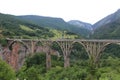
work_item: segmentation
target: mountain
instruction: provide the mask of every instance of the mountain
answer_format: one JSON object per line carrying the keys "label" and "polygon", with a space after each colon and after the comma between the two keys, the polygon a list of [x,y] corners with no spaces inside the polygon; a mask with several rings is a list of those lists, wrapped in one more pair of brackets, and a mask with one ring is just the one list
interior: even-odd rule
{"label": "mountain", "polygon": [[92,36],[93,38],[102,39],[120,39],[120,18],[115,21],[107,24],[100,27],[95,30],[93,35]]}
{"label": "mountain", "polygon": [[68,21],[69,24],[82,28],[87,29],[91,31],[93,30],[92,27],[92,25],[88,23],[77,20],[72,20]]}
{"label": "mountain", "polygon": [[120,8],[119,10],[112,14],[106,17],[99,21],[93,26],[95,30],[94,31],[94,35],[93,33],[92,38],[105,39],[120,39]]}
{"label": "mountain", "polygon": [[17,19],[16,16],[5,14],[0,13],[0,37],[11,37],[15,36],[13,37],[18,36],[25,38],[35,37],[44,38],[49,37],[53,37],[54,35],[50,30],[42,27],[35,24],[30,23],[23,20]]}
{"label": "mountain", "polygon": [[3,38],[46,38],[44,39],[49,38],[56,39],[64,37],[65,38],[79,38],[77,37],[81,38],[81,37],[71,32],[66,31],[62,31],[54,29],[44,28],[46,27],[41,27],[41,26],[31,22],[25,21],[24,19],[20,19],[16,16],[7,14],[4,14],[0,13],[0,39]]}
{"label": "mountain", "polygon": [[23,16],[18,16],[19,19],[24,19],[26,21],[36,24],[40,26],[45,27],[52,29],[56,29],[64,31],[67,31],[78,34],[82,36],[87,37],[90,33],[90,31],[88,29],[75,26],[76,25],[72,25],[66,22],[61,18],[46,17],[42,16],[32,15],[27,15]]}
{"label": "mountain", "polygon": [[93,27],[94,30],[102,26],[113,22],[120,18],[120,10],[119,8],[116,12],[107,16],[94,24]]}

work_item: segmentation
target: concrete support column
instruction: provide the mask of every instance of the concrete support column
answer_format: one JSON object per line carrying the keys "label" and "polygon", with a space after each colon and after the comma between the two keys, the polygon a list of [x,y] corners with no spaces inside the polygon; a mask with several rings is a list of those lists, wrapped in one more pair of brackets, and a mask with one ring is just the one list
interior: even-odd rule
{"label": "concrete support column", "polygon": [[35,51],[35,47],[36,43],[35,41],[31,41],[31,51],[32,55],[33,55]]}
{"label": "concrete support column", "polygon": [[101,52],[105,49],[105,45],[109,44],[106,42],[101,42],[87,41],[83,41],[82,43],[86,50],[88,54],[89,58],[90,59],[92,64],[94,65],[98,64],[101,54]]}
{"label": "concrete support column", "polygon": [[32,40],[28,41],[25,42],[26,41],[24,41],[27,45],[28,46],[28,50],[26,50],[27,54],[27,55],[31,56],[34,55],[35,51],[35,47],[37,42]]}
{"label": "concrete support column", "polygon": [[50,49],[52,42],[53,41],[42,41],[43,46],[46,54],[46,68],[48,71],[51,67],[51,47]]}
{"label": "concrete support column", "polygon": [[82,42],[81,42],[85,48],[88,54],[89,58],[89,69],[90,67],[89,71],[91,76],[90,75],[90,80],[97,80],[97,78],[95,74],[96,74],[97,70],[97,69],[99,66],[99,61],[101,56],[101,52],[105,49],[105,46],[109,43],[105,42],[101,42],[89,41],[84,41]]}
{"label": "concrete support column", "polygon": [[63,53],[64,59],[64,67],[66,68],[70,66],[70,56],[72,45],[72,41],[58,41],[58,43],[60,46]]}
{"label": "concrete support column", "polygon": [[48,71],[51,67],[51,57],[50,48],[47,53],[46,51],[46,67]]}

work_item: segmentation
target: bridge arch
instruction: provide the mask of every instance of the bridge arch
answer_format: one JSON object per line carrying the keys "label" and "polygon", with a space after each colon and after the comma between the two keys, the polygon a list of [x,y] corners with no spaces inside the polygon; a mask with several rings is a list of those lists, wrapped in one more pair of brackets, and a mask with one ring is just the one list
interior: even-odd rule
{"label": "bridge arch", "polygon": [[10,42],[8,46],[9,49],[11,50],[13,44],[18,42],[18,43],[22,44],[27,50],[29,48],[27,44],[23,41],[13,40],[15,41]]}
{"label": "bridge arch", "polygon": [[[104,55],[106,55],[106,59],[107,57],[110,56],[111,53],[114,53],[112,55],[116,56],[116,55],[119,55],[117,53],[120,53],[120,43],[118,42],[117,43],[109,43],[104,46],[105,47],[103,51],[103,54],[101,55],[103,57]],[[116,49],[118,51],[119,48],[119,52],[116,52]],[[104,54],[104,51],[106,54]],[[117,57],[120,57],[120,56],[117,56]],[[114,52],[111,51],[114,51]],[[107,52],[107,53],[106,52]],[[106,54],[107,54],[107,55]],[[108,54],[109,54],[109,55]],[[107,56],[108,55],[108,56]]]}
{"label": "bridge arch", "polygon": [[53,41],[51,46],[52,50],[58,51],[57,52],[57,56],[60,57],[63,53],[60,45],[59,42],[55,41]]}
{"label": "bridge arch", "polygon": [[[17,39],[10,39],[8,40],[12,42],[9,44],[9,48],[10,47],[16,42],[18,42],[23,45],[28,49],[30,50],[31,48],[34,53],[35,44],[36,46],[38,43],[39,42],[42,43],[46,43],[46,46],[49,46],[49,42],[51,44],[53,44],[53,42],[56,42],[60,47],[64,56],[64,62],[65,60],[64,67],[68,67],[69,65],[69,59],[70,53],[72,49],[74,43],[76,43],[76,42],[81,44],[85,49],[88,54],[89,58],[93,58],[93,63],[97,63],[97,60],[99,60],[101,53],[106,47],[108,45],[112,43],[116,43],[120,42],[119,40],[82,40],[78,39],[72,40],[67,39],[57,40],[38,40],[40,41],[37,40],[33,40],[25,39],[21,40]],[[49,52],[48,51],[47,56],[50,56]],[[32,46],[33,44],[33,47],[31,47]],[[37,41],[38,41],[37,43],[36,41]],[[29,45],[30,43],[30,46]]]}
{"label": "bridge arch", "polygon": [[[83,55],[85,59],[88,59],[88,55],[86,50],[83,44],[81,43],[83,42],[75,41],[72,43],[72,52],[74,53],[78,51],[79,51],[79,55],[82,55],[78,57],[81,58],[82,58]],[[81,53],[81,51],[82,51],[82,52]]]}
{"label": "bridge arch", "polygon": [[26,43],[22,41],[15,40],[13,41],[9,41],[8,44],[8,48],[10,51],[9,55],[8,59],[9,57],[9,62],[12,67],[17,70],[22,66],[26,56],[27,56],[27,53],[28,47]]}

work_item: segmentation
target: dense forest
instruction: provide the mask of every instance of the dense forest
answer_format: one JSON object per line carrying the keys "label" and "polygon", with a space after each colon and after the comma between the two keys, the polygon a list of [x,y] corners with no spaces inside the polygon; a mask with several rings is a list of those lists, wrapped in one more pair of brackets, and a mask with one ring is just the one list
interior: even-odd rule
{"label": "dense forest", "polygon": [[91,32],[91,31],[85,28],[80,27],[72,25],[66,22],[61,18],[46,17],[34,15],[27,15],[25,16],[17,16],[17,18],[22,19],[29,22],[36,24],[40,26],[50,28],[51,29],[64,30],[74,33],[80,35],[84,37],[87,37]]}
{"label": "dense forest", "polygon": [[42,38],[47,37],[51,37],[55,35],[53,33],[49,31],[49,29],[44,28],[37,25],[26,22],[19,20],[16,18],[15,17],[15,16],[10,15],[0,14],[0,36],[3,37],[7,37],[20,36],[24,38],[37,37],[41,38],[44,37]]}
{"label": "dense forest", "polygon": [[72,36],[73,39],[73,36],[78,37],[76,34],[65,30],[62,30],[50,29],[42,27],[39,25],[32,23],[31,22],[19,19],[15,16],[6,14],[1,14],[0,12],[0,37],[7,38],[5,37],[10,37],[14,38],[14,37],[29,38],[46,38],[44,39],[48,38],[52,38],[56,37],[61,38],[64,32],[64,35],[68,36]]}
{"label": "dense forest", "polygon": [[[45,80],[119,80],[120,78],[120,45],[118,44],[111,44],[107,46],[106,46],[105,50],[101,53],[100,61],[98,63],[97,67],[91,64],[91,58],[90,60],[86,51],[83,46],[77,43],[75,43],[72,49],[71,55],[69,56],[70,58],[70,67],[66,68],[64,68],[64,59],[63,54],[60,48],[57,44],[54,44],[50,47],[54,50],[58,51],[60,54],[60,56],[52,55],[51,56],[52,61],[52,65],[51,69],[47,70],[46,67],[46,54],[42,52],[38,53],[33,53],[36,55],[31,56],[27,56],[23,65],[20,69],[16,71],[9,66],[5,61],[4,62],[0,56],[0,80]],[[17,36],[18,36],[21,38],[46,38],[44,39],[55,38],[84,38],[82,37],[81,37],[72,32],[63,30],[58,30],[41,27],[40,25],[33,23],[27,22],[23,20],[16,18],[15,17],[15,16],[10,15],[0,14],[0,43],[1,45],[0,46],[5,46],[5,44],[7,44],[5,39],[6,37],[13,38]],[[109,33],[109,35],[110,36],[106,37],[107,35],[104,35],[105,30],[103,28],[99,35],[98,33],[100,32],[96,30],[95,35],[91,37],[102,39],[102,38],[113,39],[118,39],[119,37],[119,26],[115,27],[115,26],[119,24],[117,22],[112,24],[108,24],[112,26],[108,27],[106,27],[107,31],[105,32]],[[114,32],[111,31],[114,30]],[[108,25],[107,23],[106,26]],[[102,35],[101,33],[102,31]]]}
{"label": "dense forest", "polygon": [[[20,80],[25,80],[23,79],[30,80],[91,80],[91,77],[93,78],[92,80],[119,80],[120,78],[120,53],[120,45],[112,44],[107,46],[105,50],[102,53],[102,54],[101,58],[99,62],[99,66],[96,68],[94,68],[94,66],[90,64],[90,59],[89,59],[87,54],[85,50],[82,46],[83,45],[78,44],[74,44],[73,51],[71,52],[70,59],[70,67],[66,68],[63,67],[63,62],[64,62],[62,53],[58,46],[56,45],[54,45],[53,48],[54,49],[58,50],[61,54],[60,54],[61,56],[59,57],[55,55],[51,55],[52,63],[52,67],[50,70],[46,70],[46,57],[45,53],[34,53],[36,54],[32,56],[28,56],[25,61],[24,64],[21,69],[16,72],[11,68],[10,69],[10,65],[6,64],[5,62],[1,60],[0,63],[0,70],[2,70],[0,73],[0,79],[4,80],[8,79],[7,80],[11,79],[14,80],[17,78]],[[6,73],[10,72],[9,73],[9,74]]]}

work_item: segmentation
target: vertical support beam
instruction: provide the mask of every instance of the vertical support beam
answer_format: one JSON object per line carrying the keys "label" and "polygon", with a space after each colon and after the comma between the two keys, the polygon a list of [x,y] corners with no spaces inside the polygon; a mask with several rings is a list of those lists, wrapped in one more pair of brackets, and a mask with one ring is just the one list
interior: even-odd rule
{"label": "vertical support beam", "polygon": [[43,42],[43,46],[45,50],[46,56],[46,68],[48,71],[51,67],[51,48],[50,47],[52,43],[52,41],[43,41],[42,44]]}
{"label": "vertical support beam", "polygon": [[63,53],[64,59],[64,67],[66,68],[70,66],[70,55],[72,46],[72,42],[74,41],[64,40],[66,41],[58,41],[58,43],[60,46]]}
{"label": "vertical support beam", "polygon": [[35,41],[31,41],[31,52],[33,55],[35,48],[36,41],[35,43]]}
{"label": "vertical support beam", "polygon": [[87,41],[83,41],[82,43],[84,46],[88,54],[90,61],[91,59],[91,64],[95,66],[96,67],[98,66],[96,65],[100,62],[99,61],[101,55],[101,52],[104,50],[105,46],[106,45],[109,43],[105,42],[101,42]]}
{"label": "vertical support beam", "polygon": [[103,42],[89,41],[83,41],[82,43],[84,46],[88,54],[90,60],[89,65],[90,70],[89,68],[90,72],[89,70],[91,77],[90,75],[90,80],[96,80],[97,79],[96,75],[95,75],[98,67],[100,58],[101,56],[101,52],[105,49],[105,45],[109,44],[107,42]]}
{"label": "vertical support beam", "polygon": [[34,41],[33,40],[25,42],[28,44],[28,50],[29,48],[28,53],[29,55],[33,55],[35,51],[35,46],[37,42],[38,41]]}

